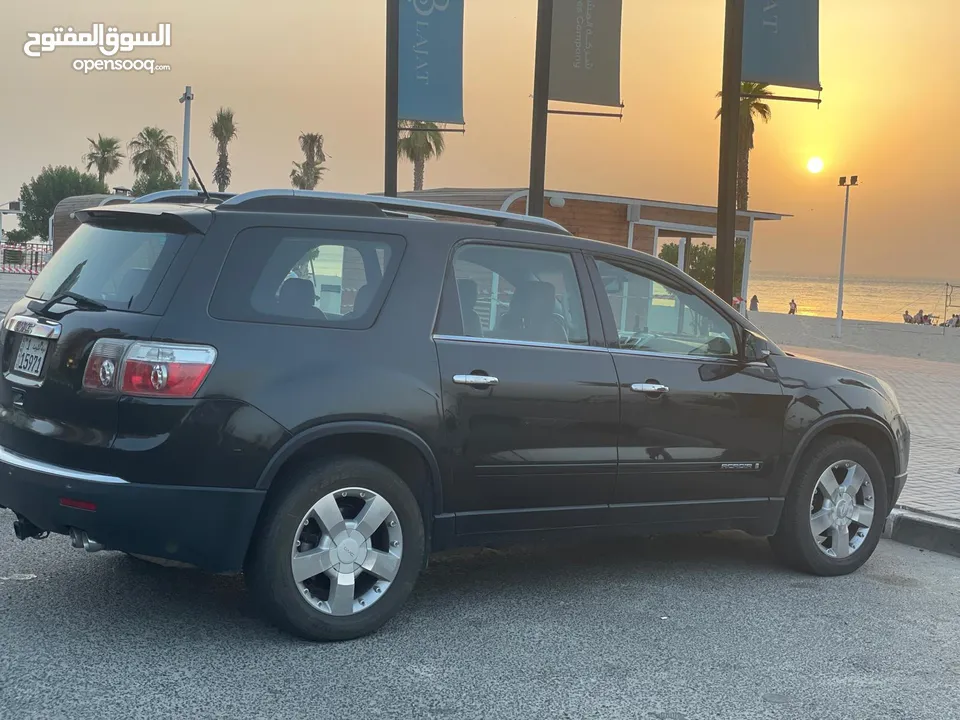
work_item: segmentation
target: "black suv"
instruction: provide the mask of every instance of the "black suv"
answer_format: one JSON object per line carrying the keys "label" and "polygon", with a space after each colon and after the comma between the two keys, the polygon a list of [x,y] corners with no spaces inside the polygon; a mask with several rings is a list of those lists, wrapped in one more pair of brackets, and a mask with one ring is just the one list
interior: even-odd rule
{"label": "black suv", "polygon": [[155,197],[76,213],[82,223],[3,320],[0,392],[0,504],[14,511],[21,539],[64,533],[86,550],[110,549],[215,571],[243,571],[252,593],[275,623],[310,639],[346,639],[372,632],[397,613],[432,551],[461,546],[625,533],[669,533],[738,529],[770,539],[777,556],[794,568],[820,575],[848,574],[868,560],[906,480],[910,434],[891,386],[867,374],[786,354],[703,286],[660,259],[612,245],[573,237],[560,226],[537,218],[401,199],[281,190],[172,202]]}

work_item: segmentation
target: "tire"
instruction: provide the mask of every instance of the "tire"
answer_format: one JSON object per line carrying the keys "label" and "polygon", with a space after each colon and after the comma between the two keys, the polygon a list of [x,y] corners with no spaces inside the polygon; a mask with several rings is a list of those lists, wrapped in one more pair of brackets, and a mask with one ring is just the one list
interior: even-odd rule
{"label": "tire", "polygon": [[[318,460],[301,466],[285,479],[280,493],[265,508],[245,567],[246,581],[254,599],[271,622],[296,635],[312,641],[337,641],[357,638],[377,631],[399,611],[411,592],[423,563],[425,548],[424,526],[418,502],[409,488],[395,472],[376,462],[357,457],[343,457]],[[297,581],[294,567],[302,576],[322,568],[316,575]],[[368,522],[356,525],[363,511]],[[373,530],[370,526],[382,515],[384,519]],[[361,560],[372,568],[373,572],[358,564]],[[331,511],[331,503],[340,512],[339,516]]]}
{"label": "tire", "polygon": [[[778,531],[769,539],[775,554],[781,562],[797,570],[819,576],[837,576],[852,573],[867,561],[878,545],[888,512],[888,498],[886,477],[876,455],[864,444],[848,438],[830,437],[815,441],[802,457],[793,482],[786,498]],[[820,482],[829,469],[840,488],[850,487],[845,481],[859,466],[868,476],[856,494],[844,493],[851,500],[844,500],[838,493],[832,500]],[[849,539],[844,557],[842,528],[846,524]],[[815,535],[814,523],[818,529],[829,523],[823,535]],[[855,519],[848,524],[853,515],[870,522],[862,524]],[[865,511],[872,502],[872,517]],[[844,467],[851,462],[852,468]]]}

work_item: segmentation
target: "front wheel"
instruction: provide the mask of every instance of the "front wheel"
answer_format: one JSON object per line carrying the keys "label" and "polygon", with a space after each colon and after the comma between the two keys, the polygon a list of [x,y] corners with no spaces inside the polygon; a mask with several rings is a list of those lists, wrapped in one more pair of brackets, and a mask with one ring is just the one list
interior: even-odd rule
{"label": "front wheel", "polygon": [[247,582],[256,600],[276,624],[309,640],[347,640],[374,632],[394,616],[411,592],[422,564],[425,547],[424,527],[418,503],[406,483],[392,471],[379,463],[361,458],[349,457],[317,461],[298,470],[276,501],[269,506],[254,542],[246,570]]}
{"label": "front wheel", "polygon": [[881,465],[872,451],[860,442],[847,438],[831,438],[817,441],[805,453],[797,470],[797,474],[786,499],[779,528],[770,542],[778,558],[791,567],[814,575],[831,576],[848,574],[858,569],[868,560],[878,545],[888,510],[887,486]]}

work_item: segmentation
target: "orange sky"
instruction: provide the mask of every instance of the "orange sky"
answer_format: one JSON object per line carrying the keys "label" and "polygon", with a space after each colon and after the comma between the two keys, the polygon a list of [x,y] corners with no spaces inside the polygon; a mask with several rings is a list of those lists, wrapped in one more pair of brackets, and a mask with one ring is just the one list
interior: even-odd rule
{"label": "orange sky", "polygon": [[[241,135],[230,148],[235,190],[288,185],[291,162],[298,158],[297,135],[302,131],[324,133],[330,161],[323,189],[366,192],[382,189],[384,0],[331,1],[169,0],[162,4],[109,0],[32,0],[5,6],[0,31],[0,82],[5,89],[0,116],[0,202],[17,197],[21,184],[47,164],[79,164],[88,137],[101,133],[128,140],[145,125],[159,125],[180,138],[183,107],[176,102],[188,82],[195,89],[192,158],[208,179],[215,163],[215,147],[208,134],[209,121],[221,104],[234,108]],[[960,193],[960,143],[956,129],[960,111],[960,7],[955,0],[824,0],[821,5],[823,107],[776,102],[772,124],[760,127],[751,161],[751,207],[796,215],[791,219],[762,225],[755,247],[753,270],[831,275],[837,272],[843,195],[836,185],[839,174],[861,175],[851,206],[847,267],[849,275],[911,276],[960,283],[960,250],[955,209]],[[718,124],[715,120],[722,48],[723,0],[624,0],[622,95],[626,105],[624,121],[551,116],[546,184],[552,188],[708,204],[716,203]],[[465,57],[465,136],[449,135],[446,155],[427,167],[426,186],[525,186],[527,182],[536,3],[532,0],[466,0]],[[22,54],[27,32],[47,31],[55,25],[87,26],[100,21],[132,31],[153,29],[159,21],[173,23],[173,47],[156,50],[156,60],[171,64],[172,72],[80,74],[70,68],[72,59],[90,55],[63,48],[36,60]],[[810,155],[823,156],[827,169],[817,177],[804,169]],[[107,182],[131,185],[132,172],[126,166]],[[410,166],[400,166],[401,190],[412,184]]]}

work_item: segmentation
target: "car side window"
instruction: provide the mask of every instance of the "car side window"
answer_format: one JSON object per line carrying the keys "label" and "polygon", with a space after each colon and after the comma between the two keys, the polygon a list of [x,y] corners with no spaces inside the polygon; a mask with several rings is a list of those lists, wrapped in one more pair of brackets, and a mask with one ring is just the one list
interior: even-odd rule
{"label": "car side window", "polygon": [[638,270],[597,259],[597,265],[617,328],[620,348],[643,352],[729,358],[737,356],[737,341],[734,325],[716,309],[691,289],[684,288],[678,283],[664,284]]}
{"label": "car side window", "polygon": [[396,251],[403,249],[398,238],[347,233],[340,237],[327,237],[308,231],[256,228],[240,232],[229,251],[211,303],[211,315],[223,319],[305,325],[340,325],[348,327],[369,327],[380,306],[381,288],[388,284],[396,266]]}
{"label": "car side window", "polygon": [[462,245],[454,254],[453,267],[462,320],[463,336],[556,344],[587,344],[588,340],[582,299],[572,258],[568,253],[484,244]]}

